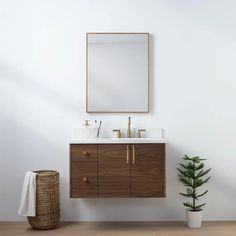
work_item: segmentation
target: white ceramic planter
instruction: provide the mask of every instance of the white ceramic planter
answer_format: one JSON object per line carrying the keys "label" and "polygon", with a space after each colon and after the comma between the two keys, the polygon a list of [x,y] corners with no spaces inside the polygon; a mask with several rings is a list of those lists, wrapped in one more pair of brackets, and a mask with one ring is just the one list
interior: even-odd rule
{"label": "white ceramic planter", "polygon": [[188,227],[193,228],[200,228],[202,223],[203,212],[202,210],[198,211],[194,211],[186,210],[187,220]]}

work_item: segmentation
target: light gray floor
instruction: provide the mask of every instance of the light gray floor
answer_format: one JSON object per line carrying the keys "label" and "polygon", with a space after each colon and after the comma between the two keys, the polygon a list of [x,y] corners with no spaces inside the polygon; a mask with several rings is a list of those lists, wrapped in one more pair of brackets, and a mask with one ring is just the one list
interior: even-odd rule
{"label": "light gray floor", "polygon": [[31,229],[27,222],[0,222],[0,236],[27,236],[31,235],[44,236],[101,236],[185,236],[189,235],[196,236],[236,236],[236,221],[226,222],[218,221],[220,222],[204,222],[202,229],[191,229],[187,228],[185,222],[105,222],[100,223],[90,222],[67,222],[61,223],[59,227],[53,230],[46,230],[42,231],[36,230]]}

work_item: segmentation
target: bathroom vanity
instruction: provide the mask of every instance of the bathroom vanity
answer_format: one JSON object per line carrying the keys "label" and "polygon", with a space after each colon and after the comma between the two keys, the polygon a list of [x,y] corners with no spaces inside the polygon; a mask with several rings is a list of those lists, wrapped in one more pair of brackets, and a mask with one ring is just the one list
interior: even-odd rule
{"label": "bathroom vanity", "polygon": [[116,140],[110,139],[97,139],[88,141],[84,140],[71,142],[70,145],[70,198],[124,198],[153,197],[151,198],[165,197],[166,192],[165,183],[165,140],[139,139],[131,139],[125,138]]}
{"label": "bathroom vanity", "polygon": [[[93,128],[89,121],[85,121],[82,130],[82,135],[76,135],[74,137],[91,138],[87,140],[81,139],[70,143],[70,198],[121,198],[154,197],[165,197],[166,193],[165,182],[165,141],[161,139],[142,138],[142,132],[148,133],[146,129],[138,129],[134,139],[131,127],[131,116],[128,119],[128,127],[126,135],[119,129],[113,129],[117,138],[112,139],[106,138],[104,140],[100,134],[101,120],[98,127],[95,119],[95,129],[98,135],[91,135]],[[149,113],[149,33],[86,33],[86,113]],[[148,135],[143,137],[150,137],[150,131]],[[105,89],[108,93],[103,93]]]}

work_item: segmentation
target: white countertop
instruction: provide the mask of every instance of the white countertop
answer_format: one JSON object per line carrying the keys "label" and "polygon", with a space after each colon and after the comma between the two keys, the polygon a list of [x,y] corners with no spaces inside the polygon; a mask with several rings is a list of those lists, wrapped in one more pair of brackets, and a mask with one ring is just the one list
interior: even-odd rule
{"label": "white countertop", "polygon": [[96,139],[80,139],[70,140],[70,144],[118,144],[135,143],[166,143],[166,140],[164,139],[143,138],[115,138],[117,139],[109,138],[98,138]]}

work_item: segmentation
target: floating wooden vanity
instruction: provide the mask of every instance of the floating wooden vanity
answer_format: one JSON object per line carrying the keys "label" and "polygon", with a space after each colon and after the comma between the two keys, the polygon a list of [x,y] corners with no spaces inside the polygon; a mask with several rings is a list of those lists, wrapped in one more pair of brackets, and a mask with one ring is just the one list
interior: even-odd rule
{"label": "floating wooden vanity", "polygon": [[70,143],[70,198],[126,198],[149,197],[157,198],[160,197],[165,197],[166,192],[165,187],[165,142],[161,142],[157,143],[153,142],[140,143],[103,143]]}

